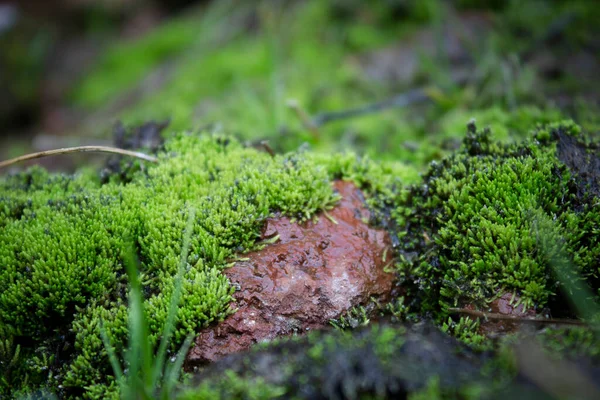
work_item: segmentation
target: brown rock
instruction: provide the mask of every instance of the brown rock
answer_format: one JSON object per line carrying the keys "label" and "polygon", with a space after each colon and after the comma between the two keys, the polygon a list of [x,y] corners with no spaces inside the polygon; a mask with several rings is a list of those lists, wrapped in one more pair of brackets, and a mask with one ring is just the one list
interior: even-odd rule
{"label": "brown rock", "polygon": [[201,331],[187,357],[186,364],[188,368],[219,359],[228,354],[247,349],[253,344],[285,335],[297,334],[329,326],[328,321],[339,316],[352,307],[368,301],[370,297],[384,301],[389,297],[394,276],[383,271],[385,265],[391,261],[390,241],[386,232],[368,226],[369,211],[365,207],[361,192],[350,182],[338,181],[333,184],[343,197],[338,205],[328,213],[330,218],[321,214],[315,222],[293,223],[286,217],[274,217],[267,220],[263,229],[262,239],[272,238],[279,235],[277,242],[257,251],[245,255],[249,260],[240,262],[225,271],[232,284],[241,288],[234,295],[238,310],[217,326]]}

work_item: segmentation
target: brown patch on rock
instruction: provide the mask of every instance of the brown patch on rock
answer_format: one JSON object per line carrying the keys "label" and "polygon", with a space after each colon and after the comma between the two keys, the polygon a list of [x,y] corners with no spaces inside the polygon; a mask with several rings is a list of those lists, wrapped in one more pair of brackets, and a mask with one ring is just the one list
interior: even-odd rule
{"label": "brown patch on rock", "polygon": [[[513,306],[518,302],[519,297],[515,295],[514,298],[512,293],[504,293],[489,304],[489,309],[485,311],[492,314],[496,314],[518,318],[534,318],[537,312],[533,309],[524,310],[523,303],[517,306]],[[523,325],[517,321],[480,318],[480,327],[479,332],[487,336],[494,336],[500,334],[507,334],[517,332]],[[473,310],[475,308],[470,305],[464,308]],[[511,304],[511,299],[513,300]]]}
{"label": "brown patch on rock", "polygon": [[291,222],[288,217],[274,217],[267,220],[263,229],[262,238],[267,239],[280,235],[278,241],[260,250],[244,255],[249,258],[224,271],[232,284],[240,288],[234,295],[238,310],[217,326],[201,331],[187,357],[185,365],[189,368],[217,360],[228,354],[248,349],[253,344],[281,336],[301,333],[329,326],[329,320],[337,317],[354,306],[365,303],[372,297],[385,302],[389,297],[393,282],[393,275],[383,271],[385,265],[391,261],[391,249],[389,237],[385,231],[368,226],[369,212],[365,206],[361,192],[351,183],[337,180],[333,185],[342,197],[338,205],[328,213],[330,218],[321,214],[317,220],[299,224]]}

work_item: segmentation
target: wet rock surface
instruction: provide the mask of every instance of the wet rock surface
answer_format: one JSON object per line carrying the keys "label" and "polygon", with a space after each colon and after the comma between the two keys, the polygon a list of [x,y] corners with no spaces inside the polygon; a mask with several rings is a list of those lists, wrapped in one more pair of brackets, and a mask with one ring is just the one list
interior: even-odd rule
{"label": "wet rock surface", "polygon": [[262,239],[279,239],[261,250],[244,255],[248,260],[239,262],[225,271],[232,284],[239,288],[235,295],[237,311],[217,326],[205,330],[200,333],[188,355],[186,362],[187,368],[218,360],[226,355],[247,349],[253,344],[280,336],[303,333],[328,326],[328,321],[339,316],[354,306],[367,302],[372,297],[383,302],[389,298],[394,275],[384,272],[384,267],[391,262],[390,240],[385,230],[375,229],[367,224],[370,214],[365,206],[361,192],[350,182],[339,181],[333,184],[342,197],[338,205],[326,215],[320,214],[317,220],[299,224],[291,222],[288,217],[274,217],[267,220],[263,229]]}

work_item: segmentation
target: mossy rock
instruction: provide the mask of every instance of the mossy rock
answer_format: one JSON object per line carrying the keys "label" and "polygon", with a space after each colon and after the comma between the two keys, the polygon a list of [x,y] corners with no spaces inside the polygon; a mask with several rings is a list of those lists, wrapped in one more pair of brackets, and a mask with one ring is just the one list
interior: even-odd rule
{"label": "mossy rock", "polygon": [[[124,265],[131,257],[138,259],[152,346],[160,340],[182,248],[185,222],[192,207],[196,212],[171,351],[177,350],[186,336],[229,315],[233,290],[222,271],[240,253],[255,247],[264,219],[277,211],[300,220],[332,206],[337,198],[330,184],[335,179],[352,179],[366,194],[377,224],[385,226],[394,237],[399,262],[396,268],[400,286],[395,300],[379,309],[394,319],[433,318],[444,330],[478,349],[489,348],[487,339],[477,333],[477,323],[464,319],[455,326],[448,318],[447,308],[468,303],[481,308],[501,292],[511,292],[530,309],[547,307],[560,316],[571,317],[578,313],[567,306],[567,296],[558,294],[562,286],[575,291],[584,282],[598,294],[598,181],[596,176],[599,148],[570,121],[536,128],[529,140],[517,145],[494,141],[489,131],[477,131],[472,124],[460,150],[432,166],[419,184],[414,170],[402,164],[377,162],[351,154],[326,155],[304,151],[272,156],[225,136],[206,134],[178,134],[168,139],[158,154],[158,164],[135,164],[124,181],[121,175],[103,181],[95,171],[83,170],[72,176],[49,174],[38,167],[0,180],[0,276],[1,388],[3,396],[42,390],[53,392],[64,398],[83,396],[97,398],[119,395],[100,333],[102,325],[120,355],[127,341],[127,280]],[[386,365],[385,357],[395,357],[394,343],[402,344],[407,330],[369,327],[373,332],[373,359]],[[281,395],[281,385],[259,380],[228,387],[240,396],[260,392]],[[571,346],[596,358],[596,334],[584,333],[570,336]],[[345,335],[320,333],[313,337],[331,344],[332,357],[341,344],[360,345]],[[421,381],[413,391],[432,390],[447,382],[431,375],[432,382]],[[374,381],[373,395],[391,393]],[[206,394],[216,390],[207,380]],[[463,390],[462,383],[451,390]]]}
{"label": "mossy rock", "polygon": [[[182,390],[182,398],[321,398],[326,399],[389,398],[529,398],[555,398],[561,394],[549,381],[569,389],[572,396],[592,396],[600,390],[593,382],[600,372],[598,368],[600,343],[597,327],[598,257],[597,239],[598,217],[598,146],[587,138],[574,123],[568,121],[535,128],[527,141],[519,144],[508,144],[494,140],[489,130],[478,131],[472,122],[461,149],[439,163],[433,163],[421,183],[408,187],[394,187],[370,200],[377,206],[379,222],[396,234],[400,261],[397,266],[400,296],[381,310],[381,315],[396,321],[434,318],[441,330],[460,340],[453,341],[428,324],[391,324],[365,315],[365,309],[352,310],[333,325],[343,331],[311,333],[308,337],[288,339],[262,345],[247,353],[231,356],[206,368],[195,377],[196,388]],[[489,339],[479,332],[479,321],[470,317],[448,318],[448,307],[469,304],[486,310],[485,305],[505,291],[511,291],[524,306],[539,310],[545,308],[562,317],[591,316],[588,326],[571,327],[559,325],[531,333],[524,330],[498,341]],[[561,292],[583,290],[584,284],[595,290],[584,304],[588,309],[571,308],[567,303],[578,294]],[[529,356],[539,365],[535,374],[526,364]],[[573,386],[576,381],[593,384],[578,389]]]}
{"label": "mossy rock", "polygon": [[[114,179],[102,184],[99,175],[91,170],[71,176],[49,174],[38,167],[0,180],[0,328],[6,341],[2,354],[2,394],[47,387],[65,397],[83,395],[85,390],[110,382],[111,371],[100,333],[101,322],[119,353],[124,348],[127,336],[127,279],[123,263],[133,255],[138,260],[150,330],[150,342],[156,344],[165,321],[181,250],[186,218],[191,208],[196,211],[172,349],[176,349],[187,335],[230,314],[233,289],[222,271],[237,254],[254,246],[265,218],[277,211],[298,219],[305,219],[333,205],[337,198],[330,183],[335,161],[326,166],[301,153],[272,156],[228,138],[206,134],[179,134],[167,141],[156,165],[143,165],[133,169],[129,180]],[[348,165],[355,157],[336,157],[340,165]]]}

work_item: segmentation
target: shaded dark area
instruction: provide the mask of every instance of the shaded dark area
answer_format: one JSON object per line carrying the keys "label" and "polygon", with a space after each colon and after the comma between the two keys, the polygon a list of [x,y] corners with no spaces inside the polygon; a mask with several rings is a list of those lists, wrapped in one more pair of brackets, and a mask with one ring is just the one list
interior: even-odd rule
{"label": "shaded dark area", "polygon": [[600,195],[600,147],[598,143],[590,142],[582,142],[576,137],[561,129],[559,129],[553,132],[553,137],[557,142],[557,153],[558,157],[569,169],[576,177],[575,183],[577,187],[577,195],[578,199],[582,204],[579,205],[580,209],[590,196],[597,197]]}
{"label": "shaded dark area", "polygon": [[[169,121],[155,122],[148,122],[139,126],[127,128],[120,121],[115,124],[113,131],[113,139],[115,147],[128,150],[138,150],[146,152],[150,154],[156,154],[164,143],[164,139],[161,133],[169,126]],[[104,167],[100,173],[102,182],[106,182],[110,179],[117,179],[123,182],[129,182],[132,178],[132,174],[136,171],[140,169],[140,163],[135,161],[130,158],[125,158],[121,156],[111,156],[106,161]]]}
{"label": "shaded dark area", "polygon": [[[215,395],[226,396],[234,394],[226,381],[222,383],[220,378],[232,373],[238,378],[250,383],[260,379],[268,385],[280,388],[284,394],[281,398],[324,399],[358,399],[368,396],[403,399],[416,392],[423,391],[431,396],[442,393],[449,398],[461,398],[469,393],[479,393],[478,398],[490,399],[515,398],[551,399],[562,394],[575,398],[592,399],[600,393],[598,383],[600,368],[582,356],[576,361],[551,361],[538,344],[529,342],[530,351],[524,352],[522,347],[515,347],[516,370],[500,361],[494,353],[478,353],[427,323],[404,325],[382,323],[357,330],[341,332],[315,332],[306,337],[284,340],[272,344],[268,347],[230,356],[207,367],[193,378],[196,384],[213,388]],[[579,387],[574,387],[570,381],[572,374],[565,372],[575,364],[580,378]],[[540,377],[555,380],[548,386],[535,381]],[[531,365],[539,365],[539,372],[534,375]],[[512,347],[505,347],[503,351],[509,355]],[[384,342],[387,351],[381,351]],[[564,388],[570,388],[566,394]]]}
{"label": "shaded dark area", "polygon": [[[475,354],[465,346],[443,334],[431,325],[423,324],[408,328],[382,324],[350,332],[316,332],[304,337],[272,344],[269,349],[254,350],[245,354],[232,355],[208,367],[194,378],[196,383],[201,383],[205,380],[218,383],[218,377],[231,370],[242,378],[251,380],[260,376],[269,384],[287,387],[286,396],[310,399],[356,399],[369,395],[384,396],[388,398],[406,398],[407,394],[426,386],[430,376],[438,375],[443,387],[457,390],[462,386],[482,378],[480,371],[488,357]],[[378,343],[387,334],[396,334],[385,354],[377,354]]]}

